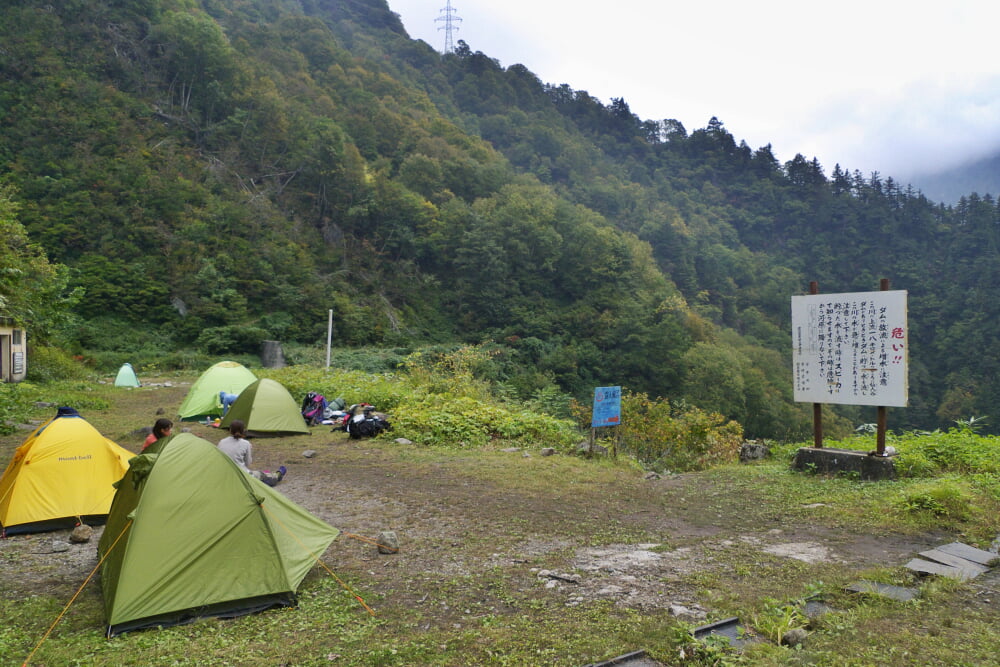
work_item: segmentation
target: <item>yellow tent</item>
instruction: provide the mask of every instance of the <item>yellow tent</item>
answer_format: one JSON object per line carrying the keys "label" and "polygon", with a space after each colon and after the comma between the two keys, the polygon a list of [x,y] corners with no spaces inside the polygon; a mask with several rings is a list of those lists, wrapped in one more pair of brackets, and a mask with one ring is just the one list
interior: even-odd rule
{"label": "yellow tent", "polygon": [[73,409],[60,407],[56,416],[35,430],[15,452],[0,480],[0,521],[4,534],[34,532],[71,527],[79,523],[101,523],[106,519],[115,491],[113,484],[123,477],[134,454],[105,437]]}

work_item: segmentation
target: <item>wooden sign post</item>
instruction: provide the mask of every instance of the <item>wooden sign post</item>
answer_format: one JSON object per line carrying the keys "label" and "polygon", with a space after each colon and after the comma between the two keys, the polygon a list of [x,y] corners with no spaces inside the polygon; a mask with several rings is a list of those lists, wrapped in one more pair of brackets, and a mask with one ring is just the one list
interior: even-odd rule
{"label": "wooden sign post", "polygon": [[885,451],[886,406],[906,407],[908,400],[908,349],[907,296],[906,291],[889,291],[889,279],[882,279],[879,292],[829,294],[821,295],[816,282],[810,283],[810,295],[792,297],[794,400],[813,403],[814,423],[814,447],[821,448],[823,435],[821,407],[823,403],[877,406],[877,454],[883,456]]}

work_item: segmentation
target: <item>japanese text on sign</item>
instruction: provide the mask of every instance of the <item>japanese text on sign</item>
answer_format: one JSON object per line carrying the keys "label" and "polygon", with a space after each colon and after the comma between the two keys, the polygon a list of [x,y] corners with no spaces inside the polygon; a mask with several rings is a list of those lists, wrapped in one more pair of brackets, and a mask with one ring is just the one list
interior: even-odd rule
{"label": "japanese text on sign", "polygon": [[615,426],[620,425],[621,389],[619,385],[612,387],[599,387],[595,389],[592,418],[592,427]]}
{"label": "japanese text on sign", "polygon": [[874,292],[792,296],[794,400],[800,402],[887,406],[906,406],[908,399],[908,340],[906,291]]}

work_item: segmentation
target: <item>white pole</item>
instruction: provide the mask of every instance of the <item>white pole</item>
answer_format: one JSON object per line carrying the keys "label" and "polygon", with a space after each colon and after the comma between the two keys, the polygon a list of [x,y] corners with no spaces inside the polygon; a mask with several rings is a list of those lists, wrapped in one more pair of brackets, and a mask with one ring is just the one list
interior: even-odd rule
{"label": "white pole", "polygon": [[331,308],[328,312],[328,328],[327,337],[326,360],[326,368],[329,369],[331,360],[332,327],[333,319],[333,311]]}

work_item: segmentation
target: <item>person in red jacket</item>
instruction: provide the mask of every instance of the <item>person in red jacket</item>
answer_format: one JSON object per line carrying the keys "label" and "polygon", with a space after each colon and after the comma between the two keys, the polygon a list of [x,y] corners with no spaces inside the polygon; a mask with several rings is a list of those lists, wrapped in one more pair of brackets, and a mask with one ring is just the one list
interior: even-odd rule
{"label": "person in red jacket", "polygon": [[154,424],[152,431],[146,439],[141,450],[144,450],[159,439],[170,436],[172,431],[173,424],[171,420],[164,418],[158,418]]}

